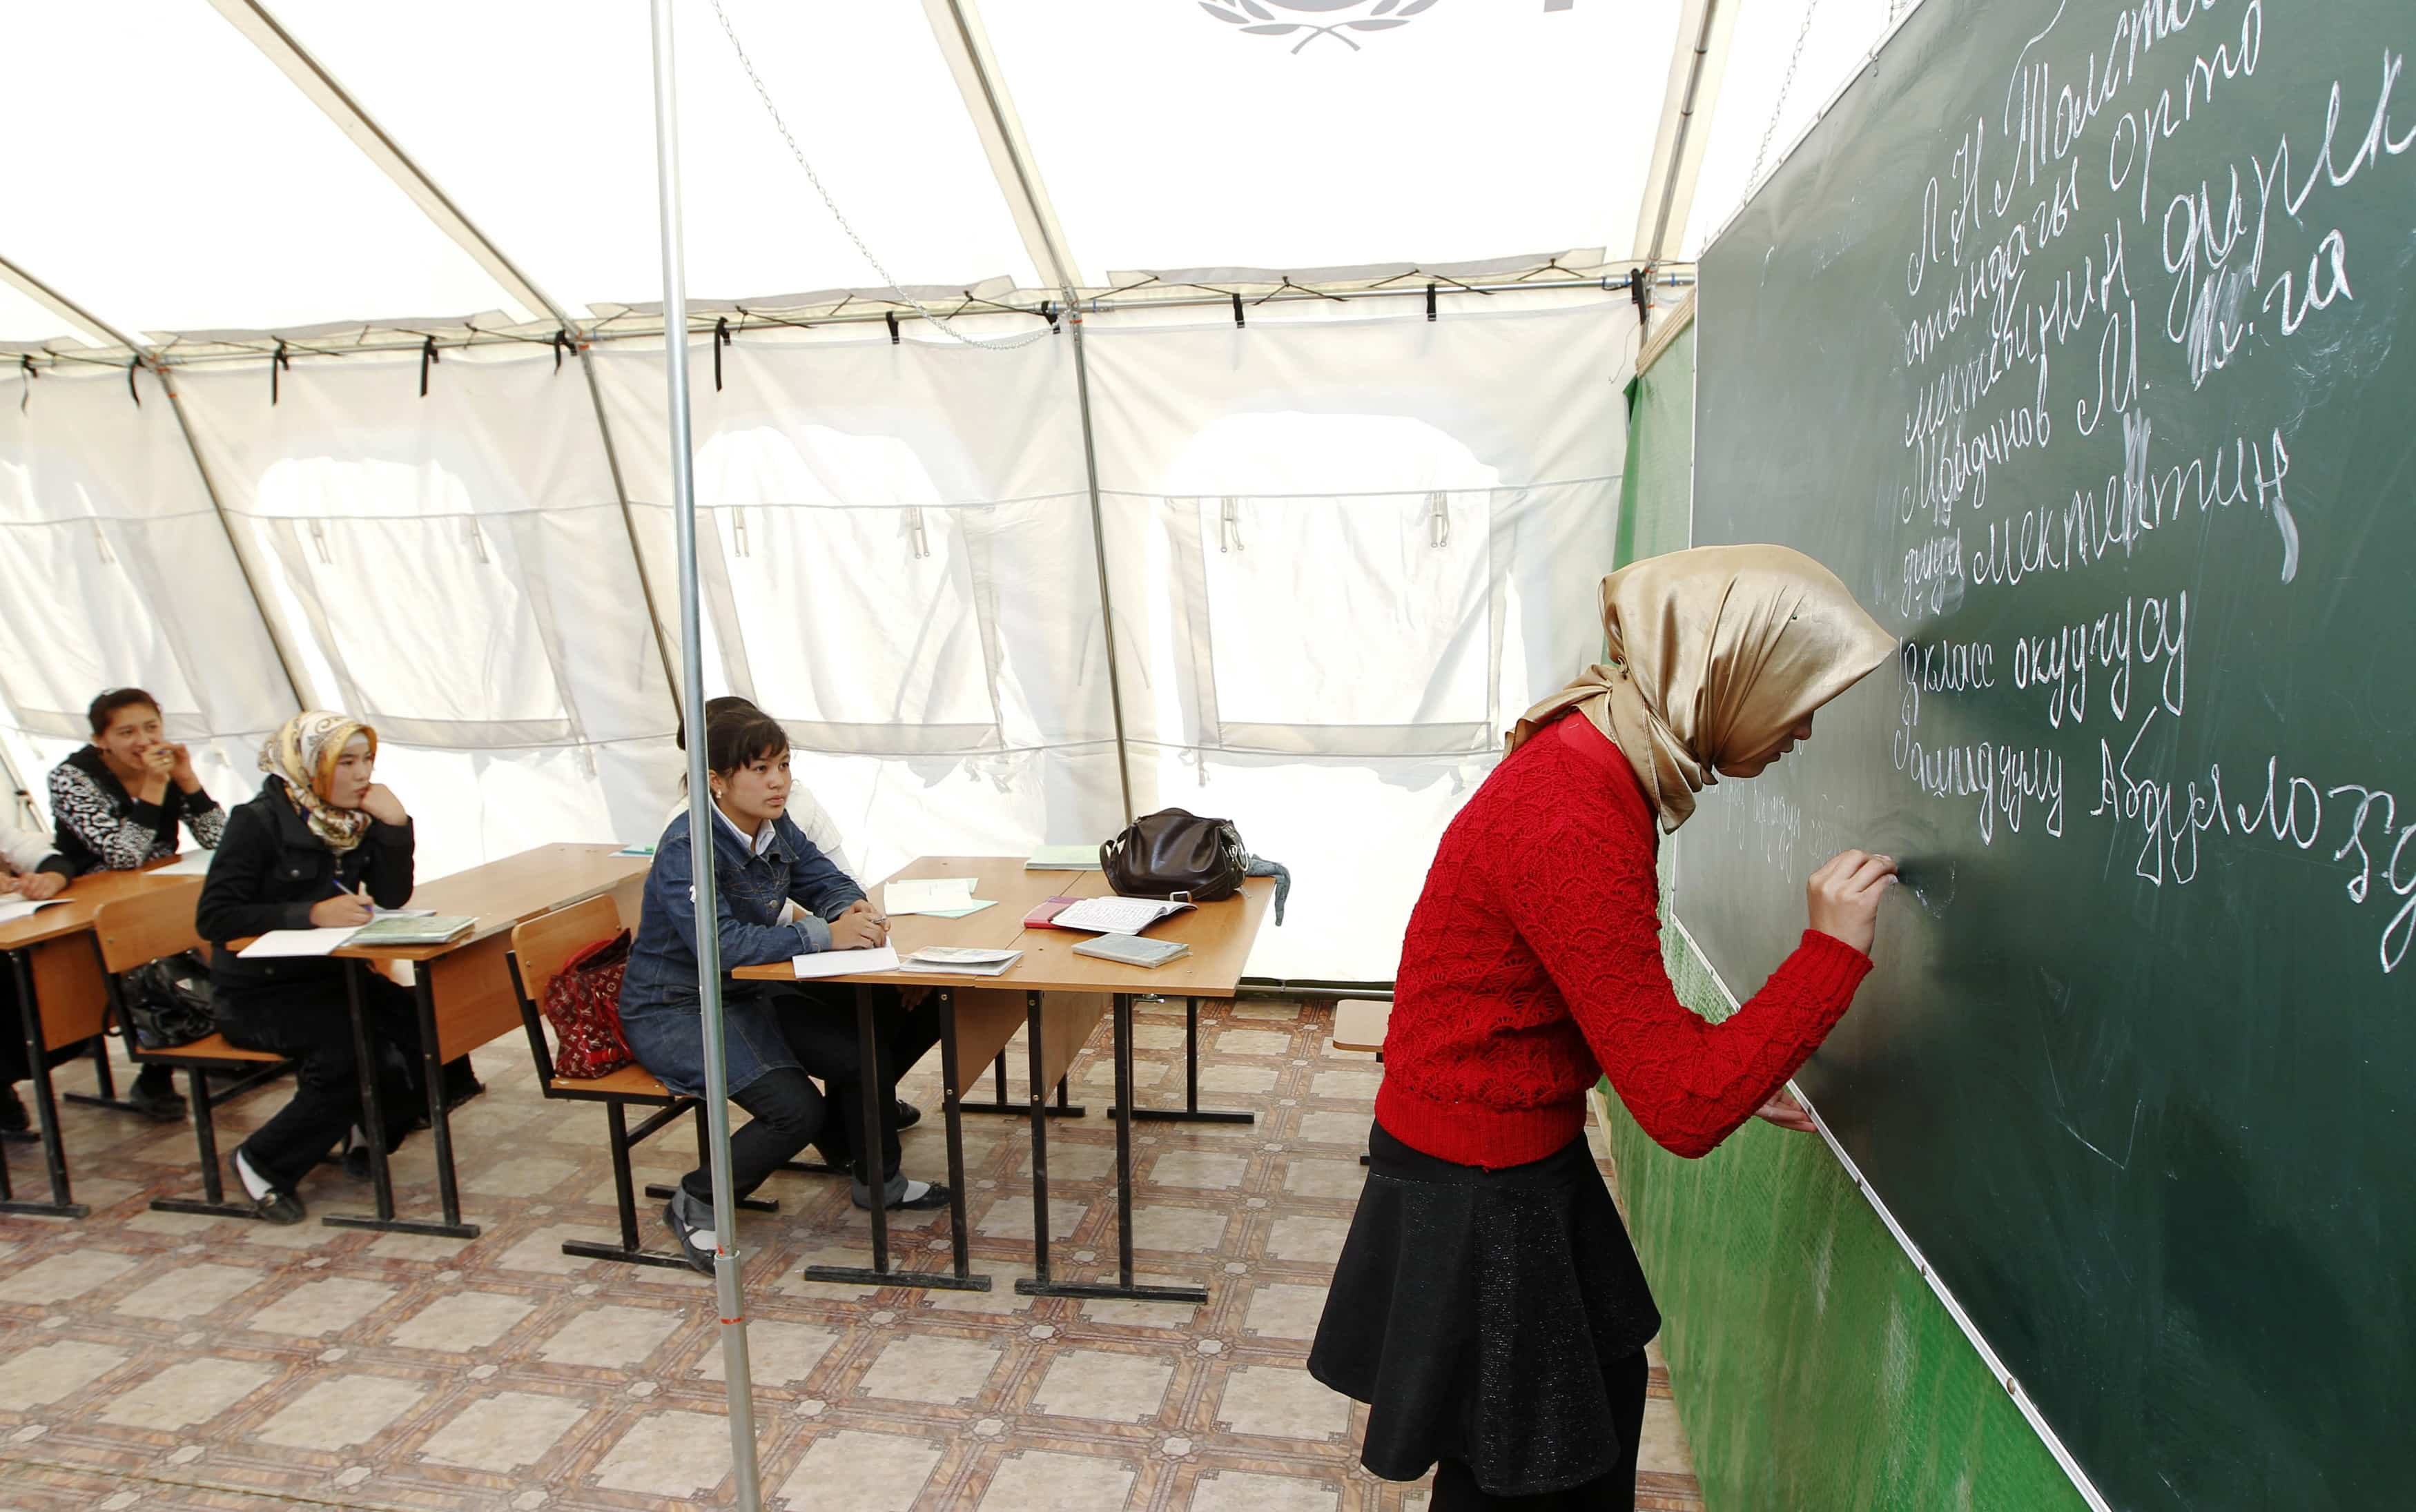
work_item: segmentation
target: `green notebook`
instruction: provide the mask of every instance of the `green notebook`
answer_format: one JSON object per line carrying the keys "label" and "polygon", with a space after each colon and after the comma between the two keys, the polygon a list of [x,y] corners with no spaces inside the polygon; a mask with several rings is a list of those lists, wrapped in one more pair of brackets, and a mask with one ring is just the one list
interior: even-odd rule
{"label": "green notebook", "polygon": [[363,926],[345,942],[347,946],[369,947],[415,947],[448,943],[469,933],[477,921],[473,916],[388,914]]}

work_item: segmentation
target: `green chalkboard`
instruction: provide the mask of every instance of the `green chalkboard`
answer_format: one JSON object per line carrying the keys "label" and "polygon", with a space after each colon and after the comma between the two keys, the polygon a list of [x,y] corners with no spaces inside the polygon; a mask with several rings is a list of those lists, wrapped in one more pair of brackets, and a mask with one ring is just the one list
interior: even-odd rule
{"label": "green chalkboard", "polygon": [[[1850,844],[1903,855],[1909,885],[1887,907],[1873,978],[1801,1081],[1856,1168],[2107,1506],[2150,1509],[2375,1509],[2416,1503],[2416,350],[2408,291],[2416,232],[2416,4],[2284,0],[1927,0],[1705,253],[1701,270],[1696,542],[1784,541],[1827,561],[1902,638],[1902,657],[1821,716],[1814,741],[1763,779],[1719,787],[1679,840],[1677,911],[1731,990],[1747,996],[1791,946],[1809,869]],[[1889,1340],[1872,1339],[1868,1369],[1889,1370]]]}

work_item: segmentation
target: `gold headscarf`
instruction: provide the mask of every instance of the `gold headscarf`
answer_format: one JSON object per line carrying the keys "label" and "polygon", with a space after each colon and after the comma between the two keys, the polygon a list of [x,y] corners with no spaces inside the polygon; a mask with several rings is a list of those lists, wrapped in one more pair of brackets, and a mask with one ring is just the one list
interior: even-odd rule
{"label": "gold headscarf", "polygon": [[1754,758],[1774,749],[1802,720],[1887,661],[1897,644],[1830,570],[1802,552],[1770,544],[1698,547],[1637,561],[1602,580],[1601,606],[1609,658],[1523,714],[1506,740],[1510,751],[1563,711],[1576,709],[1611,740],[1630,762],[1665,831],[1674,832],[1695,810],[1695,792],[1716,782],[1715,767]]}
{"label": "gold headscarf", "polygon": [[375,729],[340,713],[307,710],[290,719],[264,742],[259,760],[260,769],[279,778],[312,832],[339,855],[358,846],[372,819],[362,810],[336,808],[327,798],[338,762],[354,736],[366,737],[372,758],[378,746]]}

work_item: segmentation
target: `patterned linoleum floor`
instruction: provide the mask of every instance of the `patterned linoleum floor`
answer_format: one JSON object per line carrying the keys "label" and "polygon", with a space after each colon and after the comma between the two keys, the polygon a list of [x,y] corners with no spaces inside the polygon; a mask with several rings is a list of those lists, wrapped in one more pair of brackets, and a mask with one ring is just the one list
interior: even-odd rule
{"label": "patterned linoleum floor", "polygon": [[[148,1198],[193,1188],[190,1133],[103,1109],[65,1110],[82,1222],[0,1216],[0,1507],[23,1512],[312,1507],[596,1511],[728,1504],[730,1456],[711,1284],[700,1276],[565,1257],[565,1236],[609,1237],[614,1222],[600,1108],[541,1100],[515,1040],[477,1055],[490,1092],[456,1118],[466,1216],[485,1230],[470,1242],[326,1229],[316,1214],[365,1205],[366,1193],[325,1166],[304,1192],[314,1219],[294,1229],[147,1211]],[[1313,1383],[1302,1367],[1354,1198],[1379,1069],[1370,1055],[1328,1050],[1321,1006],[1203,1004],[1202,1103],[1258,1110],[1257,1126],[1137,1125],[1137,1242],[1143,1274],[1206,1283],[1205,1307],[1019,1297],[1032,1225],[1027,1132],[1018,1119],[966,1118],[975,1268],[995,1278],[988,1295],[829,1286],[800,1278],[808,1260],[863,1263],[866,1225],[834,1177],[778,1175],[766,1189],[782,1211],[743,1224],[764,1505],[795,1512],[1149,1508],[1163,1512],[1389,1512],[1426,1505],[1425,1490],[1372,1479],[1354,1461],[1363,1410]],[[1107,1024],[1073,1072],[1089,1118],[1052,1121],[1049,1160],[1059,1273],[1111,1278],[1116,1249]],[[1700,1507],[1665,1376],[1655,1360],[1638,1505],[1665,1512]],[[1182,1015],[1178,1005],[1142,1007],[1136,1049],[1143,1105],[1182,1097]],[[935,1069],[927,1062],[906,1087],[929,1115],[908,1137],[908,1170],[944,1175]],[[432,1166],[424,1134],[397,1158],[405,1211],[432,1210]],[[892,1231],[915,1266],[946,1265],[945,1213]],[[640,1179],[673,1179],[693,1146],[683,1127],[640,1149]],[[283,1100],[279,1085],[221,1109],[222,1149]],[[38,1149],[7,1149],[21,1191],[38,1185]]]}

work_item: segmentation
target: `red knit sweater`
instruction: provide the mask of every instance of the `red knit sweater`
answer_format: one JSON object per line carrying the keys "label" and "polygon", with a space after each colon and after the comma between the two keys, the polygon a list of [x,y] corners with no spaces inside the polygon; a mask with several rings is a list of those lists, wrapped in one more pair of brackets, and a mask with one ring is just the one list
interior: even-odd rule
{"label": "red knit sweater", "polygon": [[1498,1168],[1545,1158],[1582,1131],[1584,1092],[1604,1073],[1643,1129],[1663,1146],[1690,1159],[1709,1153],[1787,1082],[1842,1015],[1871,963],[1860,951],[1813,930],[1756,996],[1716,1025],[1678,1002],[1664,969],[1657,906],[1657,831],[1640,785],[1619,750],[1581,715],[1540,731],[1495,771],[1447,829],[1407,931],[1375,1113],[1385,1130],[1415,1149],[1457,1163]]}

